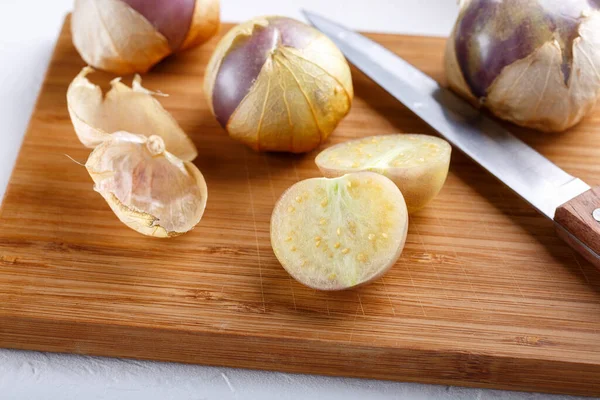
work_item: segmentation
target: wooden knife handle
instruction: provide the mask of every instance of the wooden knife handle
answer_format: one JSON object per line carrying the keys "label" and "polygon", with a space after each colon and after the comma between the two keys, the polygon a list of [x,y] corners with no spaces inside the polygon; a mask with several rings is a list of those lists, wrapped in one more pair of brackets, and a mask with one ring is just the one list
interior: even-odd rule
{"label": "wooden knife handle", "polygon": [[558,236],[562,239],[597,267],[600,268],[600,187],[595,187],[580,195],[574,198],[568,202],[557,208],[554,220]]}

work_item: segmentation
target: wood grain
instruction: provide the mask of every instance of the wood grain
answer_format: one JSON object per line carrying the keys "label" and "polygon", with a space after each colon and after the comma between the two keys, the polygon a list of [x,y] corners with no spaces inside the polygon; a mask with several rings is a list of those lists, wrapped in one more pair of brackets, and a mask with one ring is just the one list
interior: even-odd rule
{"label": "wood grain", "polygon": [[[227,138],[210,114],[201,88],[204,69],[216,41],[166,60],[145,77],[145,86],[172,94],[160,100],[192,137],[200,152],[196,163],[208,182],[209,198],[205,216],[196,230],[176,239],[160,240],[144,237],[122,225],[95,191],[87,172],[64,155],[83,162],[90,153],[77,140],[66,109],[65,90],[83,64],[72,45],[67,22],[61,34],[0,212],[0,343],[2,347],[174,361],[310,373],[590,395],[600,394],[600,273],[555,236],[552,223],[536,213],[527,204],[461,154],[455,152],[446,186],[432,204],[411,218],[407,244],[401,259],[383,279],[359,290],[337,293],[319,293],[294,282],[279,265],[269,245],[269,217],[279,195],[297,180],[318,176],[313,153],[302,156],[259,154]],[[354,69],[356,99],[351,112],[323,147],[355,137],[392,132],[432,132],[423,122]],[[600,114],[596,113],[567,135],[546,135],[513,128],[524,140],[572,174],[592,184],[599,184]],[[442,79],[443,39],[384,35],[369,35],[437,79]],[[106,84],[111,76],[98,73],[98,81]]]}
{"label": "wood grain", "polygon": [[[568,243],[596,267],[600,268],[600,224],[600,219],[595,218],[594,213],[600,213],[594,210],[600,210],[600,187],[596,187],[591,189],[562,205],[556,209],[555,220],[559,236]],[[572,234],[575,238],[569,238]]]}

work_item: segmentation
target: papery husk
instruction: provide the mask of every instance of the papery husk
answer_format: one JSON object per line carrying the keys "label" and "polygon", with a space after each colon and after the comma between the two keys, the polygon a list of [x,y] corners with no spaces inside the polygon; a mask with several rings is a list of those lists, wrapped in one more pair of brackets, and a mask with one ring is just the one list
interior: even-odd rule
{"label": "papery husk", "polygon": [[[339,123],[349,112],[354,95],[350,68],[343,55],[333,42],[321,33],[317,33],[317,37],[302,49],[279,45],[267,59],[250,90],[237,107],[226,125],[226,129],[231,137],[242,142],[257,151],[276,151],[301,153],[313,150],[326,140]],[[215,114],[212,102],[215,82],[222,62],[236,38],[251,35],[255,27],[268,26],[270,17],[259,17],[235,27],[224,36],[212,56],[208,66],[205,78],[205,89],[211,110]]]}
{"label": "papery husk", "polygon": [[469,4],[472,1],[470,0],[457,0],[457,5],[458,3],[459,8],[461,11],[465,9]]}
{"label": "papery husk", "polygon": [[556,41],[548,42],[529,56],[506,67],[491,86],[485,101],[486,106],[497,116],[520,125],[550,132],[559,132],[568,129],[581,121],[583,117],[595,107],[600,91],[600,18],[600,14],[596,13],[584,22],[579,28],[580,37],[576,38],[573,44],[573,69],[567,86],[561,69],[562,55],[560,46]]}
{"label": "papery husk", "polygon": [[73,42],[79,53],[86,63],[100,69],[119,74],[142,73],[146,72],[154,65],[167,56],[172,53],[166,38],[155,29],[149,21],[136,11],[120,0],[75,0],[71,21],[71,26]]}
{"label": "papery husk", "polygon": [[207,189],[205,181],[201,173],[192,163],[183,161],[164,150],[164,142],[157,136],[146,137],[125,132],[116,132],[98,146],[92,153],[86,163],[86,167],[95,184],[94,189],[102,195],[118,218],[127,226],[144,235],[163,238],[178,236],[194,228],[201,220],[207,202]]}
{"label": "papery husk", "polygon": [[268,20],[264,17],[259,17],[242,23],[231,29],[222,37],[214,51],[207,65],[204,80],[204,91],[207,96],[210,111],[214,114],[213,103],[211,100],[217,75],[221,66],[224,57],[231,47],[234,40],[240,36],[250,36],[255,26],[268,26]]}
{"label": "papery husk", "polygon": [[447,40],[444,57],[445,69],[448,86],[457,93],[475,106],[479,107],[481,104],[479,100],[472,93],[468,85],[460,68],[456,54],[455,43],[454,37],[455,39],[456,26],[455,26],[450,36]]}
{"label": "papery husk", "polygon": [[[347,63],[340,63],[340,59],[345,61],[344,56],[331,40],[324,35],[320,35],[306,48],[302,50],[303,55],[308,58],[329,74],[336,77],[351,99],[354,95],[352,79]],[[212,95],[216,78],[223,59],[231,47],[234,40],[241,36],[250,36],[255,27],[264,27],[269,24],[268,17],[258,17],[243,23],[233,28],[225,34],[214,51],[209,61],[205,75],[205,93]],[[212,112],[212,102],[209,101],[209,106]],[[287,47],[288,50],[298,50]]]}
{"label": "papery husk", "polygon": [[[569,80],[565,83],[564,74],[561,68],[563,57],[560,45],[556,40],[547,42],[528,56],[505,67],[488,89],[487,95],[480,99],[476,98],[467,84],[456,57],[455,43],[456,27],[448,40],[445,53],[445,67],[449,87],[476,106],[485,106],[496,116],[519,125],[545,132],[561,132],[579,123],[595,106],[600,93],[600,12],[592,12],[581,24],[579,28],[580,36],[573,41],[573,65]],[[463,0],[460,4],[462,13],[471,0]]]}
{"label": "papery husk", "polygon": [[164,140],[166,147],[170,153],[185,161],[192,161],[197,155],[197,151],[193,143],[170,114],[162,106],[153,96],[158,95],[164,96],[164,94],[150,91],[143,87],[139,75],[135,76],[131,88],[120,82],[120,78],[114,79],[111,83],[112,88],[104,97],[100,87],[90,82],[86,76],[94,71],[91,67],[85,67],[71,83],[67,92],[67,100],[69,113],[79,139],[87,147],[94,148],[109,138],[112,132],[123,131],[149,136],[158,135]]}
{"label": "papery husk", "polygon": [[178,51],[183,51],[197,46],[204,43],[214,36],[219,31],[220,25],[220,4],[219,0],[196,0],[194,11],[190,28],[184,41]]}
{"label": "papery husk", "polygon": [[[352,92],[344,88],[338,79],[327,73],[323,73],[321,67],[306,59],[298,50],[290,48],[281,48],[267,61],[250,92],[242,101],[230,119],[227,128],[230,136],[246,144],[257,151],[286,151],[297,153],[311,151],[325,141],[340,121],[350,110]],[[343,81],[347,81],[351,78],[343,77]]]}

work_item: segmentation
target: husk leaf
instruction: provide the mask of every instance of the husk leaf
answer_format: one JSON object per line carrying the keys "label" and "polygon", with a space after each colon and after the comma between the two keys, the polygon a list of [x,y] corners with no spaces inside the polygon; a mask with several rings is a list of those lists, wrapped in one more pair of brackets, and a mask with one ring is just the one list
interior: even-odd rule
{"label": "husk leaf", "polygon": [[212,99],[213,95],[214,84],[222,62],[224,57],[231,47],[234,40],[239,36],[248,36],[252,34],[254,26],[267,26],[269,21],[264,18],[255,18],[255,19],[245,22],[233,28],[227,32],[219,42],[219,44],[212,54],[206,69],[204,83],[204,91],[207,96],[209,107],[212,113],[214,114]]}
{"label": "husk leaf", "polygon": [[[480,99],[476,98],[467,84],[457,61],[454,39],[457,32],[453,32],[447,43],[445,57],[446,72],[449,86],[458,93],[476,105],[483,105],[497,116],[516,124],[546,132],[561,132],[579,123],[595,106],[600,93],[600,11],[591,11],[586,14],[578,29],[579,36],[573,40],[573,63],[569,79],[566,83],[562,67],[563,59],[563,51],[559,42],[555,39],[546,42],[526,57],[516,61],[504,68],[487,90],[487,95]],[[462,12],[469,1],[462,3]]]}
{"label": "husk leaf", "polygon": [[[164,150],[164,144],[156,135],[150,138],[125,132],[116,132],[98,146],[92,153],[86,163],[86,167],[95,184],[94,189],[102,195],[118,218],[129,227],[142,234],[155,237],[171,237],[180,235],[194,228],[202,218],[207,200],[207,189],[205,181],[201,173],[192,163],[183,161]],[[158,149],[152,146],[152,141],[161,143]]]}
{"label": "husk leaf", "polygon": [[74,45],[86,63],[97,68],[118,74],[141,73],[147,72],[150,68],[171,53],[167,39],[155,29],[153,25],[140,14],[125,3],[119,0],[75,0],[71,21],[71,27]]}
{"label": "husk leaf", "polygon": [[184,161],[191,161],[198,155],[193,143],[173,118],[153,96],[163,94],[150,91],[143,87],[139,76],[135,77],[131,88],[120,82],[120,77],[111,82],[112,89],[104,96],[99,86],[91,83],[86,76],[94,70],[86,66],[71,83],[67,92],[67,100],[69,112],[78,137],[85,146],[93,148],[109,138],[112,132],[125,131],[146,136],[157,135],[163,139],[168,151]]}
{"label": "husk leaf", "polygon": [[576,124],[589,112],[594,108],[600,91],[600,19],[600,13],[595,13],[579,28],[580,36],[573,42],[573,70],[569,82],[565,84],[563,74],[561,70],[562,54],[560,46],[556,41],[548,42],[529,56],[506,67],[490,88],[485,104],[495,114],[514,123],[543,131],[556,132],[563,131]]}
{"label": "husk leaf", "polygon": [[191,25],[186,37],[179,50],[180,51],[195,47],[205,42],[214,36],[218,31],[220,27],[220,0],[196,0],[196,2],[192,19]]}

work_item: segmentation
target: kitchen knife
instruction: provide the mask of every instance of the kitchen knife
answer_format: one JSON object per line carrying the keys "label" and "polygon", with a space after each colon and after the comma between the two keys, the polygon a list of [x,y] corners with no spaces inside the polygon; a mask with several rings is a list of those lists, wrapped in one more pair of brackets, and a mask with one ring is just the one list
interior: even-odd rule
{"label": "kitchen knife", "polygon": [[312,25],[330,38],[341,50],[349,61],[432,127],[443,137],[503,182],[549,219],[553,220],[558,236],[600,269],[600,187],[592,188],[581,180],[571,176],[503,128],[499,123],[488,117],[452,92],[444,88],[431,78],[395,54],[373,41],[336,23],[310,12],[304,11],[305,16]]}

